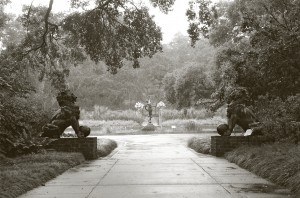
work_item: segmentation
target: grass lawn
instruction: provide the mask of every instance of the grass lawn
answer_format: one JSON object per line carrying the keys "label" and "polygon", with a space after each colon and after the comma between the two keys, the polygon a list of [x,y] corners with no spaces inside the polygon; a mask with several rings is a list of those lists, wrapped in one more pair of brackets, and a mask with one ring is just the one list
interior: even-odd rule
{"label": "grass lawn", "polygon": [[[250,171],[262,177],[279,185],[289,188],[300,197],[300,147],[299,145],[284,143],[277,143],[273,144],[268,144],[260,146],[242,146],[232,151],[225,154],[225,158],[229,161],[235,163],[241,167]],[[200,138],[194,137],[188,140],[188,147],[189,147],[200,153],[208,154],[210,149],[210,137]]]}
{"label": "grass lawn", "polygon": [[[17,197],[22,194],[36,187],[43,185],[48,181],[54,178],[70,168],[80,164],[85,161],[84,156],[80,153],[54,152],[45,152],[37,154],[33,154],[20,156],[15,158],[7,158],[0,154],[0,197],[7,198],[12,198]],[[115,141],[108,139],[98,139],[97,151],[99,157],[103,157],[109,154],[117,147],[117,143]]]}

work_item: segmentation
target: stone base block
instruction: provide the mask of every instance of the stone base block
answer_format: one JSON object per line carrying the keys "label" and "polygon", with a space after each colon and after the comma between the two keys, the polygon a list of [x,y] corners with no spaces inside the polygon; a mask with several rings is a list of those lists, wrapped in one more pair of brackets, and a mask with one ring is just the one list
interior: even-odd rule
{"label": "stone base block", "polygon": [[144,127],[141,129],[144,131],[154,131],[155,130],[155,126],[151,123],[149,123]]}
{"label": "stone base block", "polygon": [[85,138],[61,138],[56,140],[51,143],[49,148],[54,149],[57,151],[70,152],[79,152],[83,153],[84,157],[88,160],[98,159],[97,158],[97,138],[95,137],[89,137]]}
{"label": "stone base block", "polygon": [[225,153],[230,151],[236,148],[241,145],[260,145],[267,142],[267,140],[265,137],[259,136],[212,136],[211,139],[211,154],[218,157],[224,156]]}

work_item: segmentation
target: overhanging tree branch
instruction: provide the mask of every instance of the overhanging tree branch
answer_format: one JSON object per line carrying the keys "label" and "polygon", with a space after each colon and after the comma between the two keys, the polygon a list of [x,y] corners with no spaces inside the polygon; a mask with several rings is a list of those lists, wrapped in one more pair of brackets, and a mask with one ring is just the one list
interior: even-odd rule
{"label": "overhanging tree branch", "polygon": [[279,22],[279,21],[274,15],[271,10],[269,10],[265,4],[262,4],[264,8],[267,12],[269,15],[270,13],[270,15],[279,25],[280,26],[284,28],[285,29],[289,30],[289,28],[285,26],[285,25]]}
{"label": "overhanging tree branch", "polygon": [[[49,3],[49,5],[46,12],[44,19],[45,24],[45,28],[42,38],[42,43],[38,46],[34,48],[32,48],[24,53],[23,56],[25,56],[30,53],[30,52],[35,51],[47,45],[47,43],[46,38],[49,32],[49,24],[54,26],[58,26],[53,24],[48,21],[49,19],[50,14],[52,10],[53,2],[55,0],[50,0]],[[28,19],[29,21],[29,16],[30,12],[28,12]]]}
{"label": "overhanging tree branch", "polygon": [[41,47],[48,44],[46,42],[46,37],[48,33],[49,23],[48,21],[51,10],[52,10],[53,0],[50,0],[49,2],[49,6],[46,13],[44,18],[45,26],[45,30],[43,36],[43,44],[42,42]]}

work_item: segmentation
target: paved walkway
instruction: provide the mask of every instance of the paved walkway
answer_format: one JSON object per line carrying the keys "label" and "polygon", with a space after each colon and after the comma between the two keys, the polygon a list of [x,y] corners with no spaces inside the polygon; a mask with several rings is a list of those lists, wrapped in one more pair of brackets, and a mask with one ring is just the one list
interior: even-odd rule
{"label": "paved walkway", "polygon": [[288,197],[288,191],[277,187],[273,185],[269,182],[251,173],[224,159],[196,153],[186,147],[185,145],[188,138],[196,135],[182,135],[175,134],[171,135],[147,135],[125,136],[109,136],[109,138],[114,139],[119,142],[119,147],[113,154],[106,158],[88,162],[71,169],[54,179],[48,182],[43,186],[35,189],[20,197],[23,198],[47,198],[52,197],[63,198],[67,197],[72,198],[82,198],[86,197],[93,198],[169,198],[224,198],[229,197],[256,198],[279,198]]}

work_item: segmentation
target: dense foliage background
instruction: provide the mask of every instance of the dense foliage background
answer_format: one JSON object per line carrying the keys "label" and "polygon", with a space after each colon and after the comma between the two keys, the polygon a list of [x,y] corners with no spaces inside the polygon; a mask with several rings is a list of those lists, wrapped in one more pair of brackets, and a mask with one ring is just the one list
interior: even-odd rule
{"label": "dense foliage background", "polygon": [[[189,107],[202,97],[210,98],[212,79],[209,79],[209,75],[213,70],[215,49],[206,40],[199,42],[195,48],[190,47],[188,37],[178,34],[170,44],[163,45],[164,52],[155,54],[152,58],[144,58],[140,59],[140,69],[131,69],[130,62],[125,62],[123,68],[119,71],[117,75],[113,75],[106,71],[106,66],[103,62],[96,64],[88,60],[77,66],[70,69],[70,73],[66,80],[71,88],[78,97],[78,101],[81,107],[90,111],[95,105],[102,106],[106,106],[112,109],[123,109],[134,108],[135,103],[138,101],[145,103],[149,96],[153,102],[165,101],[169,102],[168,106],[173,105],[183,107]],[[169,75],[174,75],[178,73],[177,79],[178,84],[168,84],[167,79]],[[165,98],[172,89],[176,89],[177,96]],[[185,100],[191,101],[185,105]],[[206,91],[206,87],[211,88]]]}

